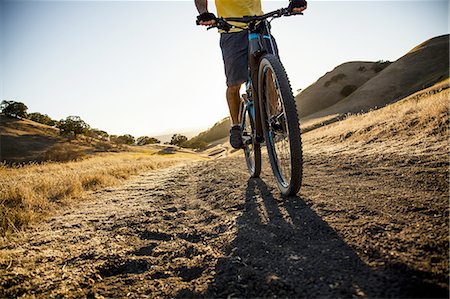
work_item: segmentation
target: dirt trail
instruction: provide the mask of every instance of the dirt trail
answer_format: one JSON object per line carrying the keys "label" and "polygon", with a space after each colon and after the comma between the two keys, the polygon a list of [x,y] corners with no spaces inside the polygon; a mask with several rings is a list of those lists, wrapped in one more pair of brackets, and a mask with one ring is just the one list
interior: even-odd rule
{"label": "dirt trail", "polygon": [[266,162],[261,179],[249,180],[242,157],[188,164],[140,175],[121,186],[102,190],[92,194],[93,199],[71,208],[32,228],[0,248],[0,297],[97,297],[293,297],[448,297],[448,191],[447,164],[446,160],[386,157],[375,160],[347,155],[325,156],[306,156],[304,183],[300,196],[282,199],[279,195]]}

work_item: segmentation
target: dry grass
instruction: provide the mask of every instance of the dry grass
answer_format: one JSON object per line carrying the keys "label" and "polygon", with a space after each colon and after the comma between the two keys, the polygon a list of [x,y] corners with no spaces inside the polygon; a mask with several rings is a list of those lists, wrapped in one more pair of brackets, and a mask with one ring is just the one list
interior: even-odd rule
{"label": "dry grass", "polygon": [[73,161],[77,161],[81,160],[87,156],[85,149],[81,147],[68,143],[58,143],[46,150],[42,156],[42,161],[65,162]]}
{"label": "dry grass", "polygon": [[344,120],[321,128],[305,134],[305,140],[310,143],[322,148],[327,144],[333,144],[334,148],[345,147],[364,148],[364,146],[377,146],[386,149],[390,144],[390,149],[398,152],[399,147],[409,150],[413,150],[418,153],[438,149],[442,151],[447,149],[447,144],[449,120],[449,98],[448,79],[446,81],[415,94],[387,107],[364,114],[347,116]]}
{"label": "dry grass", "polygon": [[100,154],[77,162],[35,164],[17,167],[0,166],[0,236],[4,236],[13,231],[19,230],[29,223],[37,220],[50,213],[59,207],[81,199],[85,192],[107,186],[113,185],[137,173],[150,170],[164,168],[185,161],[200,158],[194,154],[184,153],[177,153],[173,155],[165,156],[158,155],[154,150],[144,150],[137,152]]}

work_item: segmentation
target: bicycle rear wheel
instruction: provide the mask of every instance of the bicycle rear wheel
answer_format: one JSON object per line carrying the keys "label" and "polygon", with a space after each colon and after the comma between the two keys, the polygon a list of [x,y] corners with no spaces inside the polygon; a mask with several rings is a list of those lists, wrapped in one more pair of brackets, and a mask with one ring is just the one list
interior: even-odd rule
{"label": "bicycle rear wheel", "polygon": [[261,148],[260,143],[256,139],[256,133],[254,119],[254,107],[252,102],[247,102],[247,104],[242,103],[241,112],[241,123],[242,135],[244,146],[244,152],[247,166],[250,176],[253,178],[259,177],[261,170]]}
{"label": "bicycle rear wheel", "polygon": [[295,195],[300,190],[302,178],[302,153],[301,136],[297,111],[295,102],[289,81],[283,66],[277,56],[270,54],[263,56],[260,62],[258,78],[259,82],[259,93],[261,114],[267,149],[271,166],[279,188],[283,196]]}

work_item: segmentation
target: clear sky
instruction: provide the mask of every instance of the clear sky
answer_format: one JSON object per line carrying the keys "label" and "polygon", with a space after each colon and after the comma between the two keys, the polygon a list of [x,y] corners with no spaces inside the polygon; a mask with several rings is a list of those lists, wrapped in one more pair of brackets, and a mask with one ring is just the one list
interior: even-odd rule
{"label": "clear sky", "polygon": [[[193,1],[0,1],[0,75],[1,85],[0,100],[11,99],[23,102],[29,107],[29,112],[42,112],[57,120],[73,115],[79,116],[93,127],[105,130],[111,134],[153,135],[181,132],[208,127],[229,114],[225,98],[225,80],[217,32],[195,26],[196,10]],[[277,39],[282,60],[286,68],[294,90],[303,89],[339,64],[349,61],[396,60],[412,48],[431,37],[448,33],[449,1],[318,1],[310,0],[304,16],[277,19],[272,23],[273,33]],[[286,6],[287,1],[263,1],[263,9],[267,11]],[[210,10],[215,11],[212,1],[210,1]]]}

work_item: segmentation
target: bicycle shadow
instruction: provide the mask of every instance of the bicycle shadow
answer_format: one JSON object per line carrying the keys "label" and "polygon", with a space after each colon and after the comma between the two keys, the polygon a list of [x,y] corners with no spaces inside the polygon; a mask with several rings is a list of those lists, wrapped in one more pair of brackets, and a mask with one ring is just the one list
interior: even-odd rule
{"label": "bicycle shadow", "polygon": [[[232,242],[229,255],[219,260],[216,266],[216,278],[201,296],[218,298],[243,297],[314,297],[338,298],[359,297],[445,297],[445,290],[418,280],[415,272],[404,265],[398,269],[388,269],[374,270],[364,263],[349,245],[299,197],[280,198],[274,196],[264,181],[260,179],[250,179],[247,184],[245,208],[244,212],[237,220],[238,231],[235,240]],[[430,291],[430,286],[436,288]]]}

